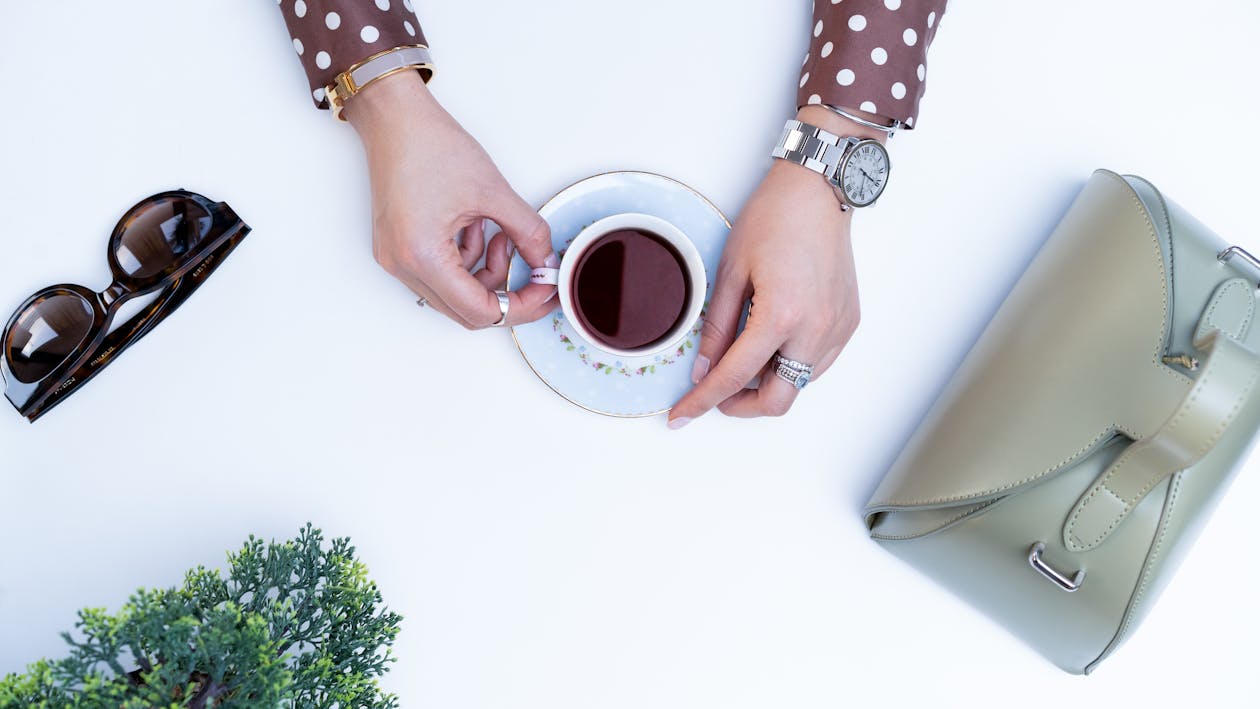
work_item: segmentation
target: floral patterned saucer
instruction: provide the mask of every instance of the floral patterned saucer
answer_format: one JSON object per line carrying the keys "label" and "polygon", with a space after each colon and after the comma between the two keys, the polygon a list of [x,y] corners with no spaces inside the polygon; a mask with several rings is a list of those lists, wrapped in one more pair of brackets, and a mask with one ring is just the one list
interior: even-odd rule
{"label": "floral patterned saucer", "polygon": [[[550,224],[555,249],[560,255],[584,227],[604,217],[625,212],[645,213],[669,221],[694,241],[704,263],[709,283],[705,310],[679,346],[660,354],[638,357],[621,357],[605,354],[578,335],[558,308],[541,320],[512,328],[513,336],[524,359],[539,378],[563,398],[589,411],[617,417],[639,417],[665,413],[691,387],[690,374],[699,343],[699,332],[730,225],[719,209],[696,191],[670,178],[646,172],[611,172],[587,178],[563,190],[539,210]],[[530,268],[516,255],[509,271],[509,289],[522,288],[528,280]]]}

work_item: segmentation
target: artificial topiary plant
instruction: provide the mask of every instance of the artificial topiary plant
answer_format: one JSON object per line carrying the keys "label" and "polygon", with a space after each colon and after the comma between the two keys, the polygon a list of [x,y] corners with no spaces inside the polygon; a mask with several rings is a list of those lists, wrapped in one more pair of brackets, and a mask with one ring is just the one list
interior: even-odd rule
{"label": "artificial topiary plant", "polygon": [[346,537],[325,545],[322,533],[308,524],[294,540],[265,544],[252,536],[239,552],[227,556],[231,568],[226,577],[200,566],[186,574],[183,586],[162,590],[140,590],[113,616],[100,609],[80,610],[76,636],[62,634],[71,647],[68,658],[35,662],[23,675],[10,675],[0,680],[0,709],[48,708],[121,709],[181,708],[260,709],[292,708],[393,709],[398,701],[378,688],[377,679],[386,672],[401,616],[381,608],[382,597]]}

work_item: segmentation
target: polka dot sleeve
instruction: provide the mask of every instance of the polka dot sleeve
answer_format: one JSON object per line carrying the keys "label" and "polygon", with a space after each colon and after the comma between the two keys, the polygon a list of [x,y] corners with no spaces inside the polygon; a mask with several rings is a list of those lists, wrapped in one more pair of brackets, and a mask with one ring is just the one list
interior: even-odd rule
{"label": "polka dot sleeve", "polygon": [[889,119],[898,119],[910,129],[917,119],[918,106],[925,89],[927,49],[934,38],[946,6],[946,0],[815,0],[811,42],[799,82],[798,106],[821,103],[865,111]]}
{"label": "polka dot sleeve", "polygon": [[402,45],[427,44],[415,15],[411,0],[277,0],[291,36],[294,48],[308,77],[313,99],[319,108],[327,109],[329,105],[325,97],[325,89],[339,73],[372,55]]}

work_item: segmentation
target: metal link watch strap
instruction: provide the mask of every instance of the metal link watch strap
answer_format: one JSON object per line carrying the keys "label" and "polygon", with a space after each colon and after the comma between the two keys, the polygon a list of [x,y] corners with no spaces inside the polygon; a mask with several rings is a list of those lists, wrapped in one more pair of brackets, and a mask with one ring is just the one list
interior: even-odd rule
{"label": "metal link watch strap", "polygon": [[429,49],[423,45],[406,45],[387,50],[373,55],[351,67],[337,76],[332,84],[326,88],[326,95],[331,107],[334,118],[344,122],[342,112],[346,100],[374,81],[404,70],[416,70],[420,72],[426,84],[432,76],[434,67]]}
{"label": "metal link watch strap", "polygon": [[789,161],[807,168],[823,175],[833,187],[839,187],[838,169],[846,152],[850,146],[858,141],[853,138],[843,138],[815,126],[795,120],[788,120],[778,143],[771,152],[772,157]]}

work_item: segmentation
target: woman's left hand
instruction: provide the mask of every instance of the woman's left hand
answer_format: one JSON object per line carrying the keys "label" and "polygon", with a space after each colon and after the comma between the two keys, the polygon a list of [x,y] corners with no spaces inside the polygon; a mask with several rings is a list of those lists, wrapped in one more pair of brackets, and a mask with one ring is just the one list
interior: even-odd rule
{"label": "woman's left hand", "polygon": [[[811,381],[816,381],[833,364],[857,328],[860,316],[857,281],[850,238],[852,210],[842,211],[838,197],[821,176],[801,166],[776,160],[736,221],[719,266],[714,293],[703,325],[701,344],[691,378],[697,385],[671,409],[668,427],[678,429],[717,406],[726,415],[747,417],[783,415],[791,408],[800,390],[775,374],[772,359],[776,353],[814,367]],[[800,119],[819,125],[829,120],[816,112],[827,110],[808,106]],[[739,321],[746,301],[753,302],[743,331],[737,335]],[[830,123],[822,126],[837,133],[846,127]],[[744,388],[760,374],[758,389]],[[857,129],[837,134],[862,135]]]}

